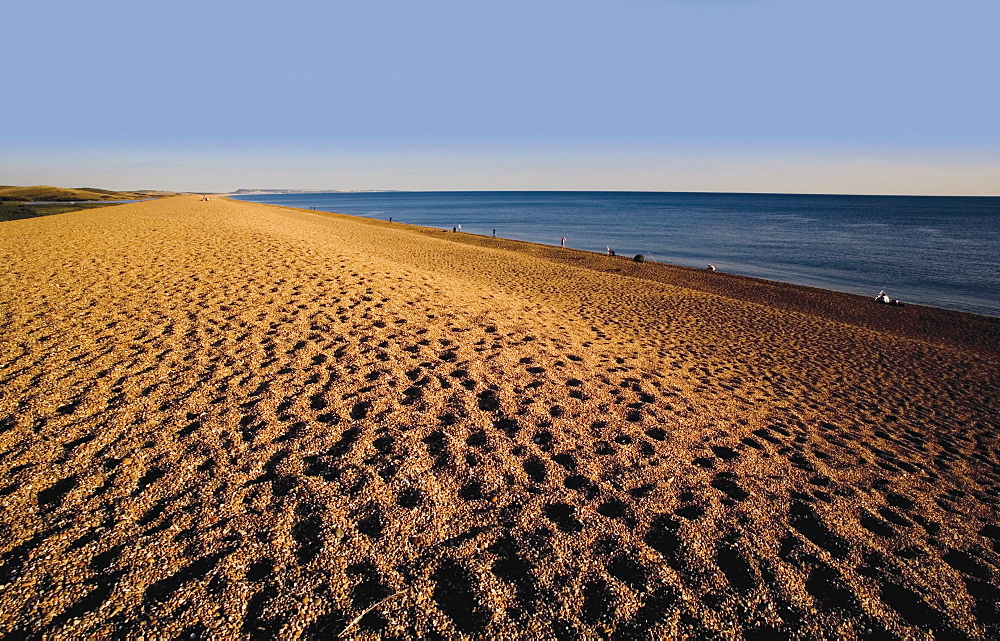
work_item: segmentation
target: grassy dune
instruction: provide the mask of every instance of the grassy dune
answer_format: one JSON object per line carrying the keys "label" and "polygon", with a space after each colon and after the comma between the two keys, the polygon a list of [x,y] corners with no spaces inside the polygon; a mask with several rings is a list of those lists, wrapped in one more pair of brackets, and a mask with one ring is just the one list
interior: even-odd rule
{"label": "grassy dune", "polygon": [[70,189],[43,185],[26,187],[12,186],[0,186],[0,201],[19,201],[23,202],[40,201],[51,201],[55,202],[78,201],[122,200],[136,200],[148,197],[142,192],[123,192],[92,188],[76,188]]}
{"label": "grassy dune", "polygon": [[1000,357],[996,320],[920,307],[890,308],[857,297],[528,244],[242,202],[184,197],[0,224],[0,394],[0,638],[387,638],[1000,638],[1000,436]]}
{"label": "grassy dune", "polygon": [[[168,195],[162,192],[122,192],[93,188],[68,189],[46,186],[22,187],[0,186],[0,222],[45,216],[100,207],[109,205],[106,201],[129,200],[138,200]],[[36,201],[41,201],[46,204],[27,204]]]}

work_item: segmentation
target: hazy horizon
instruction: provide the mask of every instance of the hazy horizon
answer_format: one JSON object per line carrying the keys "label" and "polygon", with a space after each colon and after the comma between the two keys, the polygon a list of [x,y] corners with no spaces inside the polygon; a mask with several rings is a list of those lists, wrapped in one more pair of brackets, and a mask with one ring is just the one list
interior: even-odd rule
{"label": "hazy horizon", "polygon": [[501,157],[446,159],[427,167],[409,163],[404,153],[394,158],[372,159],[359,156],[326,162],[295,156],[277,161],[298,166],[282,171],[267,170],[235,158],[224,161],[145,161],[144,167],[134,168],[131,158],[105,159],[95,168],[81,159],[62,168],[50,162],[35,167],[23,162],[6,168],[0,159],[0,172],[6,184],[28,185],[47,184],[63,187],[91,186],[125,191],[143,189],[206,193],[230,193],[239,189],[442,191],[617,191],[959,196],[1000,196],[1000,164],[965,161],[936,166],[868,159],[855,160],[782,158],[745,160],[709,159],[627,163],[595,159],[586,163],[537,157],[512,160]]}

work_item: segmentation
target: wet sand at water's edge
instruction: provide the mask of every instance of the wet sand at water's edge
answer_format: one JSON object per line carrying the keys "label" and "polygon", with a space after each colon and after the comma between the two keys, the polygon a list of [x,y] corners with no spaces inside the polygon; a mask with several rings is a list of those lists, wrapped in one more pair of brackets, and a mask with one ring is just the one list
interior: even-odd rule
{"label": "wet sand at water's edge", "polygon": [[1000,440],[1000,321],[917,306],[894,308],[842,294],[515,242],[213,198],[180,197],[0,224],[0,638],[396,638],[927,638],[1000,637]]}

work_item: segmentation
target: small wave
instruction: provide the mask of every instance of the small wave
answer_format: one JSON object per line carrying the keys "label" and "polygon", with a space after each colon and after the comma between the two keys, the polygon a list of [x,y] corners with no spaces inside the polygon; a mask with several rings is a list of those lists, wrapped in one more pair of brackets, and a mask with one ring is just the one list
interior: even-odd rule
{"label": "small wave", "polygon": [[765,214],[756,216],[758,220],[771,220],[787,222],[800,222],[805,223],[816,222],[818,219],[795,214]]}

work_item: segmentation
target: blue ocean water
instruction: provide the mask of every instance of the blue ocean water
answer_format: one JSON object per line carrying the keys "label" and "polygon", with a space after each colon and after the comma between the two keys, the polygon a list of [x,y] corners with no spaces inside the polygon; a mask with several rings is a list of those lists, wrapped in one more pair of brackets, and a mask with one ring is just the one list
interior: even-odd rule
{"label": "blue ocean water", "polygon": [[237,197],[244,200],[348,214],[447,229],[460,225],[463,232],[490,235],[495,227],[500,237],[557,245],[565,235],[568,247],[603,252],[609,246],[620,255],[642,254],[654,261],[696,267],[713,264],[721,271],[871,296],[883,289],[902,301],[1000,317],[1000,197],[952,197],[613,192],[369,192],[252,195]]}

